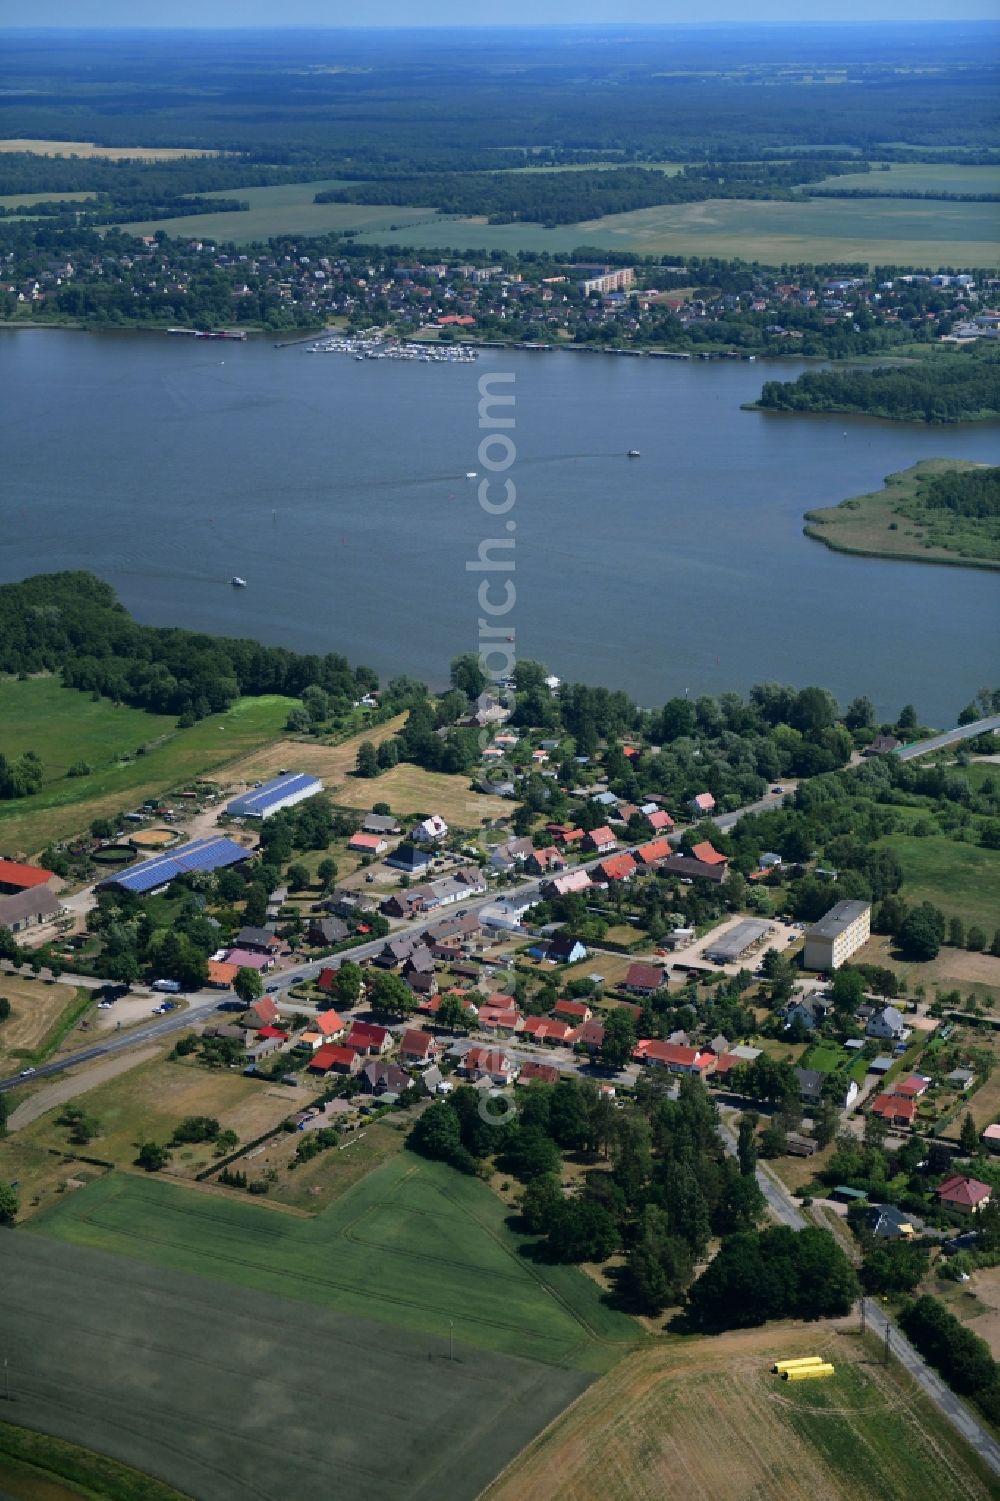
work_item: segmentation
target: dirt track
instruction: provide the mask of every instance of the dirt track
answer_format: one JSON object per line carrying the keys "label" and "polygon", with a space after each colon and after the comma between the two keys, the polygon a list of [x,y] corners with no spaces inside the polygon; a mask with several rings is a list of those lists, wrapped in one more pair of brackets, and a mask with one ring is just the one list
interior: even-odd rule
{"label": "dirt track", "polygon": [[67,1102],[155,1056],[161,1049],[156,1045],[128,1052],[60,1077],[54,1083],[43,1086],[17,1106],[8,1119],[8,1132],[14,1132],[31,1124],[52,1109]]}

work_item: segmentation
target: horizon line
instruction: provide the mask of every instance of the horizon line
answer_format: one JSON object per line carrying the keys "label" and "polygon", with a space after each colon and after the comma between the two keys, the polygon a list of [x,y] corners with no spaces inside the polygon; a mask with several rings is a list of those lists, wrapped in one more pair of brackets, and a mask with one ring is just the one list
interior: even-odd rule
{"label": "horizon line", "polygon": [[[382,32],[438,31],[602,31],[627,29],[669,31],[727,30],[734,31],[767,29],[851,31],[899,24],[899,16],[887,15],[846,21],[812,20],[669,21],[623,20],[599,22],[520,21],[516,22],[428,22],[416,24],[378,22],[323,24],[304,22],[291,22],[280,25],[238,22],[172,25],[136,22],[128,25],[94,22],[82,25],[43,25],[16,22],[0,24],[0,35],[13,32],[64,34],[156,32],[166,34],[197,32],[229,33],[235,31],[276,33],[299,32],[322,33],[375,31]],[[1000,16],[943,16],[906,21],[908,28],[972,25],[1000,28]]]}

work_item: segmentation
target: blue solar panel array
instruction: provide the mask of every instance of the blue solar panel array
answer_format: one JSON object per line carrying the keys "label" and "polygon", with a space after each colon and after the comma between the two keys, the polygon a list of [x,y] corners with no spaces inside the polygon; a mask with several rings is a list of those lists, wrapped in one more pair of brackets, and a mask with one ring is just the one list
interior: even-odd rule
{"label": "blue solar panel array", "polygon": [[310,796],[322,790],[322,783],[315,777],[301,773],[293,773],[273,779],[230,801],[225,811],[232,816],[263,817],[272,809],[290,797]]}
{"label": "blue solar panel array", "polygon": [[111,876],[99,883],[98,889],[115,888],[141,893],[157,889],[182,874],[194,871],[209,872],[229,866],[249,858],[251,852],[228,838],[216,837],[194,841],[175,850],[142,862],[125,872]]}

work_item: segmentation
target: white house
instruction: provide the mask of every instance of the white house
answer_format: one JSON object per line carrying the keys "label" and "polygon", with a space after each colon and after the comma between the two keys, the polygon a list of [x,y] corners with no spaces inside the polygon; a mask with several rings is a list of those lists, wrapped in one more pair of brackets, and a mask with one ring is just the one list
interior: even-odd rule
{"label": "white house", "polygon": [[448,835],[448,825],[439,815],[432,815],[415,826],[411,833],[411,839],[416,842],[426,844],[438,843]]}
{"label": "white house", "polygon": [[897,1042],[905,1042],[912,1031],[906,1024],[902,1015],[897,1008],[887,1005],[873,1016],[868,1023],[866,1030],[869,1037]]}

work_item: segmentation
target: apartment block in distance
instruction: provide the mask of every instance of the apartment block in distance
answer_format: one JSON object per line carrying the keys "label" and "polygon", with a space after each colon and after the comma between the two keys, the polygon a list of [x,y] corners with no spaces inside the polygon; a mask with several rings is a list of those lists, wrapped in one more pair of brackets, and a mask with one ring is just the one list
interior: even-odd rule
{"label": "apartment block in distance", "polygon": [[869,938],[871,930],[871,902],[859,900],[845,900],[838,903],[819,921],[806,931],[803,961],[805,968],[815,970],[834,970],[847,961]]}

